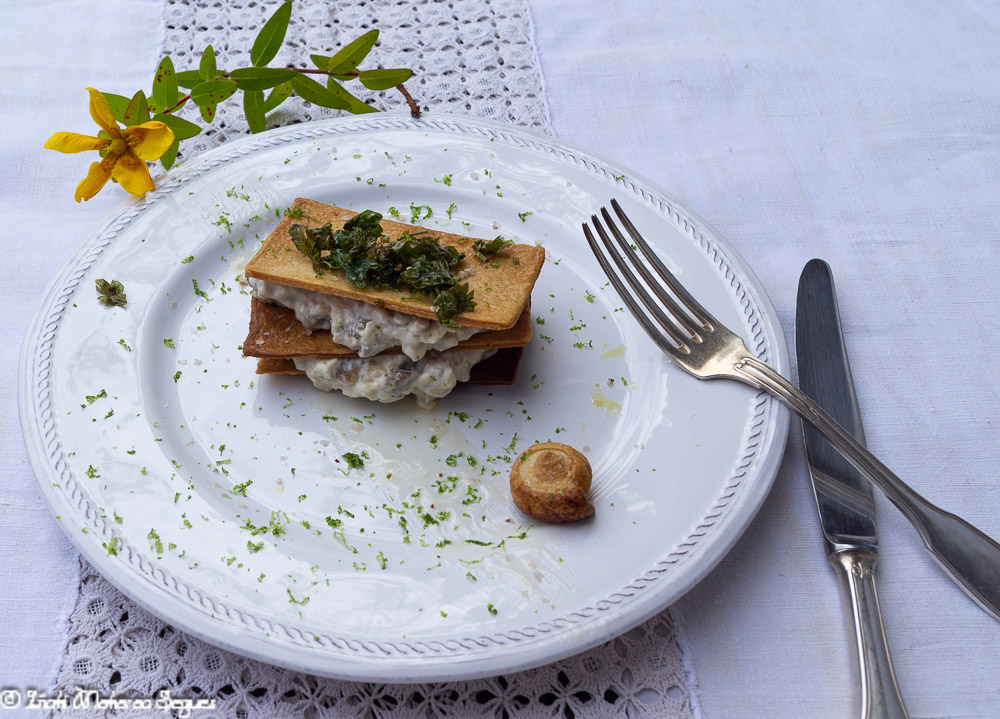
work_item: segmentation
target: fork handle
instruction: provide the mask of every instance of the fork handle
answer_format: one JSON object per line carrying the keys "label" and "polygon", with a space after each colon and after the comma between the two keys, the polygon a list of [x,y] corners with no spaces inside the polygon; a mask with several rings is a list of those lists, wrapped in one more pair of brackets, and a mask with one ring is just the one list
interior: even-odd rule
{"label": "fork handle", "polygon": [[769,366],[749,354],[738,359],[734,365],[735,378],[772,394],[814,427],[853,465],[867,476],[909,520],[936,561],[976,603],[996,620],[1000,622],[1000,544],[964,520],[933,505],[900,479],[811,399]]}

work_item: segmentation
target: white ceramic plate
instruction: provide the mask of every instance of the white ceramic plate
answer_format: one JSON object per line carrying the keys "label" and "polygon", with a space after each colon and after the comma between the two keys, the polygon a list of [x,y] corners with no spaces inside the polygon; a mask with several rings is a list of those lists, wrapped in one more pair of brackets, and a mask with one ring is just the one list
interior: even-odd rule
{"label": "white ceramic plate", "polygon": [[[779,465],[789,419],[774,400],[737,383],[699,383],[668,362],[630,317],[586,248],[579,224],[614,195],[685,284],[759,355],[785,370],[788,351],[763,290],[730,246],[653,184],[579,148],[517,128],[453,117],[376,115],[290,127],[228,144],[169,172],[143,200],[126,202],[102,224],[60,272],[29,329],[21,359],[20,409],[30,459],[52,512],[89,562],[135,601],[185,631],[233,651],[296,669],[355,680],[416,681],[468,678],[522,669],[584,650],[648,618],[691,588],[733,545],[765,498]],[[409,399],[387,406],[320,392],[302,377],[259,377],[240,350],[247,328],[250,297],[240,279],[243,266],[286,208],[298,195],[358,210],[370,208],[444,231],[541,243],[549,255],[533,294],[534,338],[525,353],[516,387],[462,387],[425,414]],[[566,441],[587,454],[594,469],[593,520],[553,527],[530,520],[513,507],[507,485],[510,460],[535,441]],[[121,280],[127,292],[127,308],[107,308],[96,302],[95,279]],[[365,455],[364,468],[351,470],[341,458],[346,451]]]}

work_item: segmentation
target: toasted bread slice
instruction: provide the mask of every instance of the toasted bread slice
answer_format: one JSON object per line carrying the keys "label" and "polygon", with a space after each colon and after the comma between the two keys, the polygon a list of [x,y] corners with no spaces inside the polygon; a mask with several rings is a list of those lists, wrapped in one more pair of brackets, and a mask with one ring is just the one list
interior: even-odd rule
{"label": "toasted bread slice", "polygon": [[[251,313],[249,334],[243,344],[244,355],[262,358],[291,358],[300,357],[337,358],[356,357],[358,352],[333,341],[330,332],[325,330],[307,330],[296,318],[293,310],[277,305],[266,303],[254,297],[251,301]],[[506,330],[482,332],[456,345],[453,349],[466,350],[511,347],[522,347],[531,340],[530,302],[514,326]],[[387,350],[379,354],[399,353],[397,348]]]}
{"label": "toasted bread slice", "polygon": [[[524,347],[501,348],[495,355],[480,362],[472,368],[467,384],[488,385],[511,385],[515,383]],[[268,358],[258,359],[256,374],[271,374],[304,375],[304,372],[296,368],[292,359]]]}
{"label": "toasted bread slice", "polygon": [[[246,266],[245,273],[247,277],[358,300],[415,316],[436,319],[431,297],[416,292],[402,292],[391,289],[358,288],[350,284],[339,270],[317,274],[310,260],[296,248],[289,234],[290,225],[301,224],[316,228],[329,221],[335,230],[342,227],[356,212],[301,198],[293,204],[292,213],[285,216],[268,237],[261,248]],[[430,231],[444,245],[453,247],[467,254],[454,268],[474,293],[476,309],[454,317],[456,324],[493,330],[510,329],[517,321],[525,307],[544,260],[545,249],[533,245],[515,244],[507,247],[486,262],[479,261],[472,251],[472,239],[460,235]],[[393,239],[427,229],[383,219],[381,224],[386,235]]]}

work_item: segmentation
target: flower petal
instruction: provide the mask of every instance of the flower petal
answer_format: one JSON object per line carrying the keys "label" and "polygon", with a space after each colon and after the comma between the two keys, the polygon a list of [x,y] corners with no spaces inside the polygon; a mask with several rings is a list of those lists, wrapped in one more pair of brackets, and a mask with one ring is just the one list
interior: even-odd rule
{"label": "flower petal", "polygon": [[152,190],[154,186],[145,162],[137,157],[130,151],[126,151],[118,159],[112,172],[114,179],[118,181],[125,190],[132,194],[141,196],[146,192]]}
{"label": "flower petal", "polygon": [[94,150],[100,150],[108,146],[109,142],[108,140],[76,133],[60,132],[56,132],[44,143],[44,148],[65,153],[76,153]]}
{"label": "flower petal", "polygon": [[137,156],[143,160],[150,161],[156,160],[168,150],[175,138],[174,134],[165,123],[157,121],[150,121],[145,123],[125,129],[124,134],[127,142]]}
{"label": "flower petal", "polygon": [[74,199],[78,202],[90,199],[99,192],[106,182],[110,179],[114,165],[114,158],[109,156],[100,162],[95,162],[91,164],[89,172],[86,178],[80,182],[75,192]]}
{"label": "flower petal", "polygon": [[115,119],[109,104],[104,95],[97,90],[92,88],[87,88],[90,95],[90,113],[93,119],[97,124],[114,138],[121,137],[121,132],[117,122]]}

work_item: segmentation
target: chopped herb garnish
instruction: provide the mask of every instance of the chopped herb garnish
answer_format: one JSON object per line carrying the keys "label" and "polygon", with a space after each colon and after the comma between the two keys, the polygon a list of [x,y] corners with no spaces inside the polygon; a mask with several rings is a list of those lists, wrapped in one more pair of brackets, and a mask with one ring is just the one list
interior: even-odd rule
{"label": "chopped herb garnish", "polygon": [[351,469],[359,469],[364,467],[364,461],[359,455],[355,453],[348,452],[341,455]]}
{"label": "chopped herb garnish", "polygon": [[528,211],[524,212],[518,213],[518,216],[522,222],[525,222],[527,217],[533,215],[534,213],[530,211]]}
{"label": "chopped herb garnish", "polygon": [[428,219],[434,214],[430,205],[417,205],[414,203],[410,203],[411,219],[411,224],[415,223],[417,219]]}
{"label": "chopped herb garnish", "polygon": [[152,528],[147,536],[150,541],[150,547],[155,550],[157,554],[163,554],[163,545],[158,533]]}
{"label": "chopped herb garnish", "polygon": [[451,270],[465,255],[452,247],[443,245],[424,231],[413,234],[405,234],[395,240],[382,239],[381,214],[366,209],[347,222],[342,229],[334,230],[329,222],[319,228],[309,228],[303,225],[292,225],[289,231],[295,247],[309,258],[317,271],[343,270],[348,281],[356,287],[390,288],[399,290],[410,289],[434,296],[432,307],[440,323],[451,328],[457,326],[453,319],[457,314],[474,309],[476,305],[468,283],[459,284],[459,277]]}
{"label": "chopped herb garnish", "polygon": [[164,346],[168,348],[173,348],[175,347],[174,340],[171,338],[164,338],[163,341]]}
{"label": "chopped herb garnish", "polygon": [[495,616],[498,614],[498,610],[496,608],[492,603],[488,603],[487,606],[487,610],[491,615]]}
{"label": "chopped herb garnish", "polygon": [[122,283],[117,280],[108,281],[103,279],[96,279],[95,284],[98,295],[98,302],[106,306],[125,306],[127,303],[126,295]]}
{"label": "chopped herb garnish", "polygon": [[247,497],[247,488],[253,483],[253,479],[249,479],[244,482],[239,484],[234,485],[231,491],[234,494],[238,494],[244,497]]}
{"label": "chopped herb garnish", "polygon": [[107,397],[107,393],[105,389],[103,389],[95,395],[89,395],[85,396],[87,404],[91,404],[98,399]]}
{"label": "chopped herb garnish", "polygon": [[194,258],[193,255],[190,255],[185,258],[181,260],[181,264],[186,264],[192,262]]}
{"label": "chopped herb garnish", "polygon": [[506,240],[503,236],[499,236],[491,240],[487,241],[478,239],[473,242],[473,250],[475,254],[480,260],[485,262],[489,256],[495,255],[507,246],[513,244],[513,240]]}

